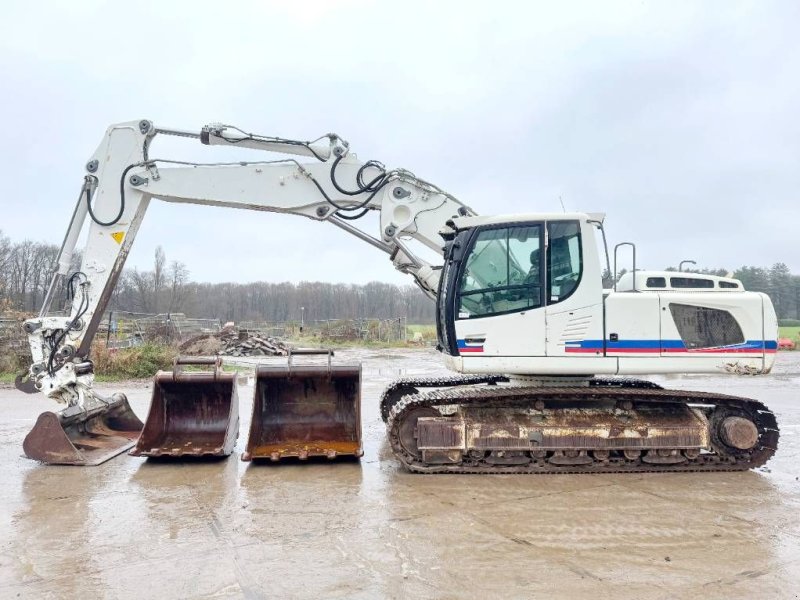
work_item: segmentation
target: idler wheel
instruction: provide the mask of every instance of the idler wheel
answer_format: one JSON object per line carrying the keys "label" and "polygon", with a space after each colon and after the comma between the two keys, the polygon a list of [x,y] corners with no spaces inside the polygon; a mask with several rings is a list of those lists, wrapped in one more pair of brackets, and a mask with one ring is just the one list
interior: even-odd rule
{"label": "idler wheel", "polygon": [[418,388],[411,386],[403,386],[394,390],[381,404],[380,408],[382,421],[386,422],[388,418],[392,406],[405,395],[410,395],[418,393]]}
{"label": "idler wheel", "polygon": [[756,425],[750,420],[746,418],[738,416],[729,416],[723,420],[719,427],[719,434],[721,438],[728,446],[741,450],[748,450],[754,447],[758,440],[759,435]]}

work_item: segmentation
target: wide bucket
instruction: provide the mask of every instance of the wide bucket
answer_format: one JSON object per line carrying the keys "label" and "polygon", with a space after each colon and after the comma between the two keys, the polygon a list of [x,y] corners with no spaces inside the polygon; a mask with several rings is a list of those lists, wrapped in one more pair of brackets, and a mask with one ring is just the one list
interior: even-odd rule
{"label": "wide bucket", "polygon": [[[252,417],[247,445],[241,460],[267,459],[274,461],[293,457],[303,460],[313,457],[335,458],[345,456],[362,457],[360,405],[361,365],[331,365],[332,351],[296,350],[289,354],[287,366],[261,366],[257,367]],[[292,365],[292,354],[328,354],[328,366]]]}
{"label": "wide bucket", "polygon": [[[216,357],[179,357],[175,362],[173,372],[158,372],[155,377],[150,408],[144,427],[135,447],[128,453],[133,456],[158,457],[220,457],[230,455],[235,445],[239,427],[238,399],[235,373],[225,373],[221,371],[221,360]],[[212,371],[185,372],[182,367],[187,365],[199,365],[214,366]]]}
{"label": "wide bucket", "polygon": [[143,425],[131,409],[126,397],[122,394],[115,394],[109,401],[97,400],[91,409],[82,410],[77,407],[68,408],[60,413],[48,412],[40,414],[35,425],[23,441],[23,449],[27,457],[49,464],[79,465],[92,466],[98,465],[126,451],[133,446],[142,429]]}

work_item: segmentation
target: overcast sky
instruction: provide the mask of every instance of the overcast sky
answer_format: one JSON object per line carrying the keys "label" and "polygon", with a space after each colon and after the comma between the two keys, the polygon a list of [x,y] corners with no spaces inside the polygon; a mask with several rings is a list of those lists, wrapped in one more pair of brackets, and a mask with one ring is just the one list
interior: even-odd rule
{"label": "overcast sky", "polygon": [[[20,2],[4,5],[0,60],[3,106],[1,229],[14,240],[61,241],[84,174],[83,167],[110,123],[146,118],[161,126],[196,130],[210,122],[228,122],[257,133],[307,140],[333,130],[348,140],[361,159],[377,158],[391,167],[404,167],[443,187],[482,214],[561,211],[560,197],[567,209],[606,213],[609,242],[636,241],[640,265],[658,269],[690,258],[705,266],[767,265],[781,260],[800,273],[800,210],[800,2],[780,2],[386,2],[286,0],[282,2]],[[152,202],[127,265],[148,269],[156,246],[162,245],[169,260],[184,261],[197,281],[411,281],[393,270],[386,256],[332,226],[289,216]],[[158,157],[233,160],[264,157],[228,148],[208,148],[190,140],[158,144]]]}

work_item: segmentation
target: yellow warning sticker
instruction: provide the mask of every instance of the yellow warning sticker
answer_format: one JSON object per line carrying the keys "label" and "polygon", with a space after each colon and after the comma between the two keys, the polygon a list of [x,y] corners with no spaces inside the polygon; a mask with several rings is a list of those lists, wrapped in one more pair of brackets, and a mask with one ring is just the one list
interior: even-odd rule
{"label": "yellow warning sticker", "polygon": [[111,233],[111,237],[119,244],[121,244],[125,234],[123,231],[118,231],[120,232],[115,232]]}

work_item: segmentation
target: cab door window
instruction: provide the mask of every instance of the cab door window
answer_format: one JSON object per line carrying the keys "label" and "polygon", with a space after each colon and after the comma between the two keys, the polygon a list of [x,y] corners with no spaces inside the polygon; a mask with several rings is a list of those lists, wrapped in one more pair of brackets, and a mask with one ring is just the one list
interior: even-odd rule
{"label": "cab door window", "polygon": [[474,318],[525,310],[542,306],[543,237],[541,224],[479,230],[465,262],[465,266],[459,282],[458,318]]}
{"label": "cab door window", "polygon": [[548,223],[548,257],[547,278],[549,290],[548,304],[554,304],[562,301],[571,296],[577,288],[581,278],[583,269],[580,230],[579,221],[556,221]]}

